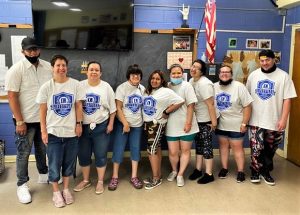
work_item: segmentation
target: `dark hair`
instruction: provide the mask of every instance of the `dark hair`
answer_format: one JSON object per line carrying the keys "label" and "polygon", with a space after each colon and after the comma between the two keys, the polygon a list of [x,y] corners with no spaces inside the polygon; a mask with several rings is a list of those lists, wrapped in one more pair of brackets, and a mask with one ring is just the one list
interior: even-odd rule
{"label": "dark hair", "polygon": [[150,74],[150,75],[148,79],[148,85],[146,91],[147,94],[150,95],[152,93],[153,89],[151,85],[151,80],[154,75],[157,74],[160,76],[161,80],[161,86],[159,87],[167,87],[167,83],[164,77],[164,72],[160,70],[156,70],[154,71]]}
{"label": "dark hair", "polygon": [[271,50],[264,50],[260,51],[259,55],[259,59],[262,55],[263,56],[269,57],[274,59],[275,57],[275,55],[273,51]]}
{"label": "dark hair", "polygon": [[195,59],[197,60],[194,60],[192,64],[196,63],[195,62],[200,64],[201,66],[201,70],[200,70],[204,76],[205,75],[206,75],[207,70],[206,63],[203,61],[199,59]]}
{"label": "dark hair", "polygon": [[59,60],[63,60],[67,63],[65,64],[68,65],[68,61],[66,57],[62,55],[55,55],[51,58],[50,62],[52,67],[54,66],[56,61]]}
{"label": "dark hair", "polygon": [[131,74],[136,74],[140,75],[142,81],[143,74],[142,71],[137,64],[132,64],[134,65],[130,65],[127,70],[126,75],[127,80],[129,80]]}
{"label": "dark hair", "polygon": [[225,64],[221,64],[220,68],[219,69],[219,74],[221,70],[221,69],[225,67],[231,68],[230,69],[231,74],[233,74],[232,67],[229,65]]}
{"label": "dark hair", "polygon": [[100,68],[100,72],[102,72],[102,67],[100,63],[96,61],[90,61],[87,66],[87,70],[91,64],[98,64]]}
{"label": "dark hair", "polygon": [[183,74],[184,70],[183,67],[179,64],[172,64],[169,69],[170,74],[173,68],[180,68]]}

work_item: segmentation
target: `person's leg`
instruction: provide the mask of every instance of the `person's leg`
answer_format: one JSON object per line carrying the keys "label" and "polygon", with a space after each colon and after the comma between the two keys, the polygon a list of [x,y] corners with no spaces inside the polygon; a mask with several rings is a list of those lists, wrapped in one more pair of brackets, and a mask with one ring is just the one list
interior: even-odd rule
{"label": "person's leg", "polygon": [[230,139],[230,145],[233,151],[234,156],[237,166],[237,171],[240,172],[244,172],[245,156],[243,145],[243,139]]}
{"label": "person's leg", "polygon": [[38,122],[38,124],[34,126],[35,132],[34,137],[34,141],[35,153],[36,163],[39,174],[47,174],[48,172],[48,168],[46,158],[46,147],[44,143],[42,142],[40,125]]}
{"label": "person's leg", "polygon": [[199,123],[198,122],[199,131],[196,135],[194,139],[195,145],[196,157],[196,161],[195,168],[192,174],[189,175],[189,179],[191,180],[195,180],[201,177],[202,175],[203,151],[203,134],[202,129],[203,131],[203,126]]}
{"label": "person's leg", "polygon": [[219,145],[220,157],[222,168],[223,168],[227,170],[228,170],[228,162],[230,150],[229,145],[230,147],[229,140],[227,137],[223,136],[220,136],[218,137],[219,141]]}
{"label": "person's leg", "polygon": [[264,167],[266,171],[270,171],[269,172],[273,170],[273,158],[277,149],[278,149],[279,144],[283,141],[283,132],[278,131],[266,130],[265,134],[264,149]]}
{"label": "person's leg", "polygon": [[180,140],[176,140],[178,141],[168,141],[169,160],[172,168],[172,171],[177,173],[178,172],[177,168],[179,160],[180,146]]}
{"label": "person's leg", "polygon": [[130,132],[129,135],[128,142],[129,142],[131,157],[131,161],[132,167],[131,178],[137,178],[138,176],[138,164],[140,160],[140,154],[141,140],[143,131],[143,127],[132,127]]}
{"label": "person's leg", "polygon": [[184,173],[190,161],[191,153],[191,148],[192,142],[190,141],[185,141],[181,140],[180,143],[180,148],[181,152],[180,159],[180,167],[178,172],[178,176],[183,176]]}

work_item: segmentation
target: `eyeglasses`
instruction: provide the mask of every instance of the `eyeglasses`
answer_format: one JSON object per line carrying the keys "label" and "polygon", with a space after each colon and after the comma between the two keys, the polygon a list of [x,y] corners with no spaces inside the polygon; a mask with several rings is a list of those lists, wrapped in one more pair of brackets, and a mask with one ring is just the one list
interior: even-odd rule
{"label": "eyeglasses", "polygon": [[229,71],[223,71],[222,73],[222,71],[218,74],[231,74],[231,72]]}

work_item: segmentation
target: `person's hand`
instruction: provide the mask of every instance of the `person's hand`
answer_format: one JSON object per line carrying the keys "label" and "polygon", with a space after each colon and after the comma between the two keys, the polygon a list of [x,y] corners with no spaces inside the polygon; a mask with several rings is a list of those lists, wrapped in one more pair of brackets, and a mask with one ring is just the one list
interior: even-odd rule
{"label": "person's hand", "polygon": [[16,128],[16,133],[21,136],[23,136],[27,134],[27,128],[26,123],[21,124],[23,125],[17,125]]}
{"label": "person's hand", "polygon": [[123,134],[126,133],[130,132],[130,127],[128,123],[125,123],[123,126]]}
{"label": "person's hand", "polygon": [[189,10],[189,6],[185,8],[184,5],[183,3],[182,10],[178,10],[182,13],[183,16],[183,20],[188,20]]}
{"label": "person's hand", "polygon": [[185,123],[184,130],[185,133],[187,133],[191,130],[192,124],[190,123]]}
{"label": "person's hand", "polygon": [[107,134],[111,133],[113,129],[113,125],[108,124],[106,131]]}
{"label": "person's hand", "polygon": [[278,131],[283,131],[286,127],[287,121],[285,120],[280,119],[277,123],[276,128],[277,126]]}
{"label": "person's hand", "polygon": [[49,144],[48,143],[48,135],[47,131],[42,131],[41,134],[42,140],[45,145]]}
{"label": "person's hand", "polygon": [[211,123],[213,124],[207,124],[211,127],[211,131],[215,131],[217,127],[217,124]]}
{"label": "person's hand", "polygon": [[241,124],[240,128],[240,132],[243,133],[245,133],[247,130],[247,126],[245,124]]}
{"label": "person's hand", "polygon": [[75,130],[76,136],[79,137],[82,135],[82,124],[77,124]]}

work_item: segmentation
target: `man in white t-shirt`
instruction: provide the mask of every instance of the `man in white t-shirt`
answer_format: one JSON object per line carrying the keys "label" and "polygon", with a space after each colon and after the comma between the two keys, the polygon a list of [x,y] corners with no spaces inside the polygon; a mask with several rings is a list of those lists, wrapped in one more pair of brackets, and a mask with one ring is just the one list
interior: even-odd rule
{"label": "man in white t-shirt", "polygon": [[266,183],[270,185],[275,185],[275,181],[270,174],[273,169],[273,158],[277,149],[279,144],[282,142],[284,130],[286,127],[291,104],[291,99],[297,96],[293,82],[287,73],[276,66],[275,61],[275,56],[273,50],[262,50],[259,54],[260,68],[254,71],[249,75],[246,86],[251,95],[254,100],[252,104],[252,114],[249,122],[250,130],[251,164],[251,183],[259,183],[262,177]]}
{"label": "man in white t-shirt", "polygon": [[8,70],[5,81],[5,88],[8,93],[8,97],[10,108],[13,114],[14,123],[16,127],[15,134],[16,147],[17,153],[16,166],[18,182],[17,183],[18,188],[17,193],[20,202],[25,204],[31,202],[31,196],[26,182],[29,181],[28,170],[28,159],[31,151],[32,145],[34,142],[36,163],[39,174],[39,183],[47,183],[48,179],[48,168],[46,162],[46,150],[41,138],[39,115],[39,106],[35,101],[39,89],[42,84],[51,79],[52,75],[51,67],[49,63],[39,58],[40,54],[40,50],[34,38],[27,37],[22,40],[22,52],[25,58],[16,63]]}

